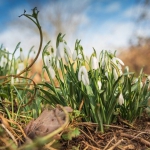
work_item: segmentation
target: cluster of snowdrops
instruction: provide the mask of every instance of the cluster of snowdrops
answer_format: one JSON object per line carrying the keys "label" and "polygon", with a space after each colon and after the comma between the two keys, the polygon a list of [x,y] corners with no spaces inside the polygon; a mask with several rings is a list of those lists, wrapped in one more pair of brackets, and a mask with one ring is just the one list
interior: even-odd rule
{"label": "cluster of snowdrops", "polygon": [[[141,116],[145,110],[149,110],[148,102],[150,97],[149,86],[150,76],[143,73],[142,69],[137,77],[134,72],[130,72],[128,67],[118,58],[116,56],[115,52],[113,53],[102,50],[99,55],[94,48],[90,57],[88,57],[84,54],[84,50],[80,43],[79,39],[75,43],[74,51],[71,50],[64,39],[64,35],[59,34],[56,41],[56,50],[50,45],[49,41],[42,51],[43,66],[42,73],[47,72],[50,82],[46,82],[43,78],[41,83],[37,84],[38,89],[40,94],[38,95],[41,100],[41,103],[47,103],[54,107],[58,104],[65,106],[69,106],[78,111],[81,116],[82,121],[98,123],[100,132],[104,132],[104,124],[108,125],[116,121],[118,116],[129,121],[131,123]],[[8,51],[2,50],[1,46],[0,67],[3,72],[1,75],[14,74],[19,72],[26,67],[25,60],[22,49],[20,49],[20,57],[14,60],[14,54],[11,60],[7,55]],[[10,84],[13,85],[20,81],[11,77]],[[56,88],[55,83],[57,79],[58,86]]]}

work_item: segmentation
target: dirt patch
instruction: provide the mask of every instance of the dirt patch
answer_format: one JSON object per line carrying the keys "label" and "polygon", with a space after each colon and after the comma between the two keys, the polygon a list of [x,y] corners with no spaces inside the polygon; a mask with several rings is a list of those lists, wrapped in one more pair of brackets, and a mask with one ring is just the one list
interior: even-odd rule
{"label": "dirt patch", "polygon": [[68,150],[72,149],[77,150],[77,148],[80,150],[128,150],[147,150],[150,146],[150,119],[146,118],[141,118],[132,125],[128,123],[125,121],[119,120],[117,125],[115,124],[116,125],[105,126],[105,128],[106,132],[103,134],[97,131],[97,129],[96,124],[80,123],[79,125],[81,133],[79,137],[75,138],[71,141],[61,141],[62,143],[62,150]]}

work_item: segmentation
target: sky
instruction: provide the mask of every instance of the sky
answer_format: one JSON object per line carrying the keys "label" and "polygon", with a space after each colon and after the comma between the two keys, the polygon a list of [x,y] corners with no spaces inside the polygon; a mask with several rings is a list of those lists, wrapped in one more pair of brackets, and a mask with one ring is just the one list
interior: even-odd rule
{"label": "sky", "polygon": [[[19,18],[18,16],[22,14],[25,9],[27,13],[31,13],[31,9],[37,6],[39,11],[39,22],[41,22],[41,25],[44,32],[44,45],[51,39],[51,45],[56,49],[55,45],[57,34],[60,32],[66,34],[65,39],[68,45],[73,52],[76,39],[80,39],[86,55],[90,55],[93,51],[93,46],[99,53],[101,50],[120,51],[128,47],[130,43],[129,41],[136,43],[136,36],[149,37],[150,35],[150,9],[146,9],[150,6],[143,6],[143,0],[77,0],[0,0],[0,43],[11,52],[13,52],[18,42],[21,42],[21,46],[25,53],[33,46],[35,46],[35,52],[37,48],[39,43],[39,36],[37,31],[35,27],[31,21],[24,17]],[[138,22],[139,14],[145,10],[147,10],[146,20]]]}

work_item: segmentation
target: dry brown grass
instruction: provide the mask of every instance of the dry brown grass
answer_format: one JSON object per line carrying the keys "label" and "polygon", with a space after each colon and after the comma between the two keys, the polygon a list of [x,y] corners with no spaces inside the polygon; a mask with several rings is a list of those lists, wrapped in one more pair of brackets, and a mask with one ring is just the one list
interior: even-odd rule
{"label": "dry brown grass", "polygon": [[136,46],[131,46],[128,50],[124,51],[121,52],[123,53],[120,53],[118,57],[121,59],[122,59],[126,66],[129,66],[131,72],[132,71],[139,72],[143,66],[143,68],[144,72],[148,74],[150,74],[150,64],[149,66],[150,58],[150,39],[148,40],[147,40],[143,43]]}

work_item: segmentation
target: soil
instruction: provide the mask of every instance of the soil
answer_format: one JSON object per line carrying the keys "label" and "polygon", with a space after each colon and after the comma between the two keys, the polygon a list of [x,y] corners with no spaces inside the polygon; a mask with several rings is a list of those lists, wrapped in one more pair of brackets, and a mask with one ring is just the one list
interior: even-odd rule
{"label": "soil", "polygon": [[[106,132],[102,133],[98,130],[98,127],[96,123],[80,122],[73,122],[70,126],[78,127],[80,132],[80,134],[78,137],[74,138],[70,141],[66,141],[61,139],[60,141],[58,150],[150,150],[150,117],[149,117],[145,115],[141,118],[137,119],[133,124],[131,124],[124,120],[120,119],[119,118],[115,124],[108,125],[104,125],[105,131]],[[5,145],[1,142],[8,144],[6,141],[8,141],[9,136],[1,135],[0,140],[0,150],[2,145],[3,146]],[[51,148],[49,149],[53,150],[57,150],[55,149]],[[4,122],[4,119],[0,121]],[[45,150],[44,146],[42,149],[44,148]]]}
{"label": "soil", "polygon": [[96,124],[88,123],[80,123],[76,125],[80,127],[80,132],[81,132],[80,136],[79,136],[68,142],[69,141],[60,141],[62,142],[62,146],[61,150],[150,150],[150,118],[146,117],[138,119],[133,125],[132,125],[127,122],[120,119],[119,119],[117,124],[112,125],[108,126],[105,125],[105,131],[107,132],[103,133],[103,134],[95,130],[97,130]]}

